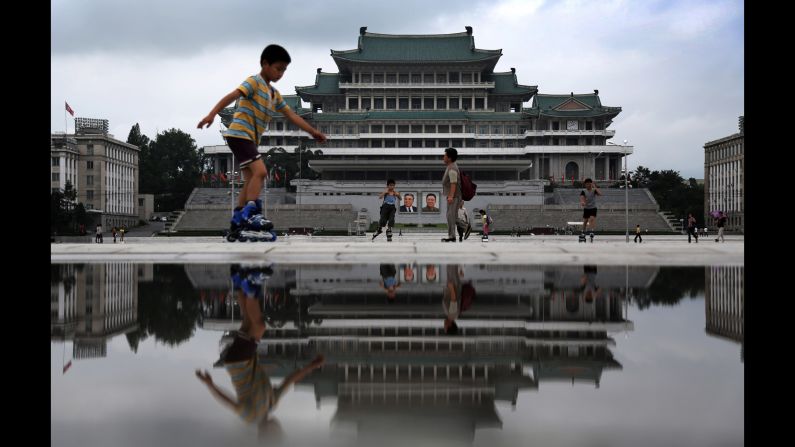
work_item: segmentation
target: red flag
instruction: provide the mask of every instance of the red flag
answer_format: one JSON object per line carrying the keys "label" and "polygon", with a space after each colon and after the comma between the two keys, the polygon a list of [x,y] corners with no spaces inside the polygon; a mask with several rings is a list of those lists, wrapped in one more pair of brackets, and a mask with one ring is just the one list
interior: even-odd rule
{"label": "red flag", "polygon": [[226,182],[227,180],[226,176],[222,173],[221,174],[220,172],[219,177],[222,182]]}
{"label": "red flag", "polygon": [[72,363],[71,359],[63,368],[63,373],[65,374],[66,371],[71,367]]}
{"label": "red flag", "polygon": [[71,108],[67,102],[65,102],[65,106],[66,110],[70,115],[74,116],[74,112],[72,108]]}
{"label": "red flag", "polygon": [[274,174],[275,179],[276,181],[280,181],[280,177],[278,172],[277,170]]}

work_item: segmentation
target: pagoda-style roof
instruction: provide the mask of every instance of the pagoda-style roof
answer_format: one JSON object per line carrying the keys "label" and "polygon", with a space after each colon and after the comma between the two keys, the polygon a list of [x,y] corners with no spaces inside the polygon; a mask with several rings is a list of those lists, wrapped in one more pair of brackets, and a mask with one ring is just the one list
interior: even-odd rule
{"label": "pagoda-style roof", "polygon": [[350,50],[331,50],[331,55],[337,62],[342,61],[362,62],[366,63],[375,62],[379,63],[396,62],[411,64],[418,64],[452,62],[473,62],[494,59],[494,63],[502,55],[502,50],[486,50],[476,48],[470,27],[463,33],[424,35],[399,35],[370,33],[366,31],[366,27],[361,27],[358,48]]}
{"label": "pagoda-style roof", "polygon": [[535,116],[558,117],[584,117],[607,116],[615,116],[622,111],[620,107],[607,107],[602,105],[597,91],[591,94],[574,94],[573,92],[568,95],[558,95],[536,94],[533,100],[533,104],[531,108],[523,110],[524,112]]}
{"label": "pagoda-style roof", "polygon": [[519,84],[515,73],[513,70],[509,72],[487,74],[484,80],[494,82],[495,86],[494,90],[490,93],[494,95],[521,95],[523,100],[529,100],[531,96],[537,92],[537,86],[528,86]]}
{"label": "pagoda-style roof", "polygon": [[339,88],[340,77],[339,73],[328,73],[318,72],[316,75],[315,84],[310,86],[296,86],[295,89],[299,96],[303,97],[303,95],[340,95],[342,94]]}

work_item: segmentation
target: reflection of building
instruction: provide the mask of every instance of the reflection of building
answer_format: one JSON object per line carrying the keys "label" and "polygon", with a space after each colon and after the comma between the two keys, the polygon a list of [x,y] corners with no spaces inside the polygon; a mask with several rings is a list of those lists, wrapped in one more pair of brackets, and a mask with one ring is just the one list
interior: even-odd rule
{"label": "reflection of building", "polygon": [[739,134],[738,133],[713,141],[708,142],[704,145],[705,155],[704,193],[705,205],[705,221],[710,222],[710,226],[715,226],[715,219],[708,215],[712,211],[721,210],[727,213],[728,220],[726,224],[726,230],[744,232],[744,135],[743,116],[740,116]]}
{"label": "reflection of building", "polygon": [[706,330],[708,334],[735,341],[741,343],[741,360],[744,356],[744,266],[712,266],[706,268],[705,300]]}
{"label": "reflection of building", "polygon": [[[277,267],[268,283],[264,306],[267,315],[269,294],[287,290],[295,313],[279,325],[270,325],[259,348],[266,351],[274,376],[284,376],[319,353],[326,355],[326,365],[297,386],[313,387],[318,405],[326,398],[338,402],[332,424],[356,426],[360,443],[366,445],[400,432],[402,440],[414,436],[471,442],[477,428],[502,426],[495,404],[498,400],[517,405],[520,390],[537,390],[541,382],[561,380],[588,383],[598,388],[604,369],[622,369],[609,348],[615,344],[609,333],[633,330],[633,324],[625,319],[624,286],[648,285],[657,269],[633,269],[629,279],[625,268],[599,268],[600,294],[590,303],[583,301],[575,311],[561,304],[563,291],[579,291],[583,269],[534,266],[463,266],[463,281],[470,281],[477,292],[473,304],[458,318],[459,334],[447,335],[443,328],[442,294],[447,281],[445,268],[438,268],[439,282],[403,283],[393,304],[388,302],[381,286],[379,266],[359,265],[298,266],[288,268]],[[236,329],[240,322],[231,322],[228,315],[215,315],[216,329]]]}
{"label": "reflection of building", "polygon": [[112,263],[108,264],[59,264],[52,267],[58,270],[58,277],[51,282],[51,338],[74,341],[74,358],[104,357],[106,353],[106,341],[114,336],[137,329],[138,287],[139,274],[145,274],[146,268],[139,272],[139,266],[131,263]]}

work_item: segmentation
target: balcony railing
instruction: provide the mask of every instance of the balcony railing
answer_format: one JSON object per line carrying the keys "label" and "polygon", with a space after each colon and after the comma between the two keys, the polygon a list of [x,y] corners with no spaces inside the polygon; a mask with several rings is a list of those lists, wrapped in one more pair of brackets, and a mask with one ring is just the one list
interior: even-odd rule
{"label": "balcony railing", "polygon": [[481,88],[486,89],[496,87],[494,82],[471,82],[449,83],[414,83],[410,82],[406,83],[394,82],[385,83],[365,82],[353,83],[355,82],[339,82],[339,89],[399,89],[403,88],[416,89],[423,89],[442,88],[446,89],[461,88]]}

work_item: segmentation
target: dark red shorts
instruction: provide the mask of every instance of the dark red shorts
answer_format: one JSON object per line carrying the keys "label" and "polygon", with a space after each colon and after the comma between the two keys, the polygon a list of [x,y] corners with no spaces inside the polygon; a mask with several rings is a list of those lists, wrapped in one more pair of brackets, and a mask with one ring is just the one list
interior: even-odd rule
{"label": "dark red shorts", "polygon": [[261,158],[261,156],[258,152],[258,148],[257,144],[251,141],[240,138],[230,137],[226,137],[226,141],[235,157],[239,162],[240,168],[244,168],[256,160]]}

